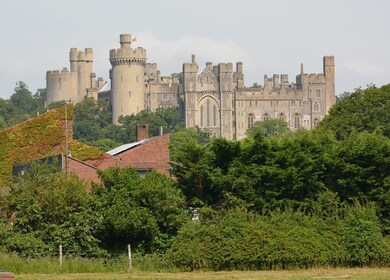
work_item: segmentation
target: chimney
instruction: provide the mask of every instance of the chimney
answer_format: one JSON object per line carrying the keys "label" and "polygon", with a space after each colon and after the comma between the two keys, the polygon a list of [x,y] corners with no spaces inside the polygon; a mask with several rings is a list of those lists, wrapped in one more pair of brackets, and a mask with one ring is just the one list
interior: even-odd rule
{"label": "chimney", "polygon": [[144,125],[146,124],[142,125],[137,125],[136,128],[136,141],[138,142],[142,140],[150,138],[149,137],[149,130],[148,125]]}

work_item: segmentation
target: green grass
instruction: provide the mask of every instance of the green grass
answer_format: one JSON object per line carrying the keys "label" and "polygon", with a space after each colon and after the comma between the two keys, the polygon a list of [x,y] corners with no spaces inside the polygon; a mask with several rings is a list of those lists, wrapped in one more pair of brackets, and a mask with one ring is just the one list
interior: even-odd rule
{"label": "green grass", "polygon": [[229,280],[233,279],[248,280],[260,279],[265,280],[309,280],[343,279],[364,280],[381,280],[390,279],[390,269],[317,269],[315,270],[281,271],[259,271],[239,272],[235,271],[229,272],[198,272],[176,273],[134,272],[127,273],[75,274],[53,274],[49,275],[37,274],[23,274],[14,276],[16,280],[93,280],[134,279],[138,280],[145,279],[154,280],[152,279],[167,280],[208,280],[212,279],[217,280]]}
{"label": "green grass", "polygon": [[94,259],[72,258],[64,258],[62,274],[60,271],[58,258],[52,258],[26,259],[13,255],[0,255],[0,269],[4,269],[14,273],[16,280],[75,280],[134,279],[187,280],[207,280],[211,279],[220,280],[240,279],[247,280],[259,279],[270,280],[304,280],[309,279],[313,280],[338,279],[371,280],[381,280],[390,279],[390,268],[358,268],[332,269],[328,268],[322,269],[271,271],[247,271],[199,272],[180,272],[176,269],[168,265],[161,256],[157,255],[141,256],[135,254],[132,263],[132,270],[128,273],[128,261],[125,255],[112,259]]}
{"label": "green grass", "polygon": [[[63,260],[62,273],[123,273],[128,271],[128,260],[125,255],[114,258],[103,259],[105,258],[96,259],[76,258],[64,257]],[[0,269],[11,271],[16,274],[56,274],[60,273],[59,258],[24,258],[14,255],[0,255]],[[168,272],[173,272],[177,270],[168,264],[161,255],[154,254],[145,256],[135,255],[132,259],[132,266],[134,270],[141,271]]]}

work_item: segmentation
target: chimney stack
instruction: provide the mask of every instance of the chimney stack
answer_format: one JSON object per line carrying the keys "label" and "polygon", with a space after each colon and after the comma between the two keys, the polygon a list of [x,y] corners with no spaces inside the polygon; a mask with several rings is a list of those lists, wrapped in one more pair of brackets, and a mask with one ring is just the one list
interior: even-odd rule
{"label": "chimney stack", "polygon": [[145,125],[137,125],[136,128],[136,141],[138,142],[149,138],[149,130],[148,125],[144,124]]}

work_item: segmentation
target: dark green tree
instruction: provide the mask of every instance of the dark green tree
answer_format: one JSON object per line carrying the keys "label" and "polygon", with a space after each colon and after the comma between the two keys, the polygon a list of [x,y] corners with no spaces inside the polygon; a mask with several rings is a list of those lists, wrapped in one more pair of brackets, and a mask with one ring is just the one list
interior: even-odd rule
{"label": "dark green tree", "polygon": [[7,198],[7,216],[12,222],[12,227],[8,230],[9,238],[2,244],[10,252],[16,252],[25,256],[38,256],[57,255],[58,245],[63,244],[65,254],[84,256],[96,256],[102,253],[99,247],[99,241],[95,236],[95,227],[99,219],[94,210],[94,203],[87,191],[87,186],[75,176],[67,176],[47,164],[33,165],[31,171],[27,172],[13,185]]}
{"label": "dark green tree", "polygon": [[366,89],[358,89],[354,92],[344,98],[330,109],[329,113],[320,124],[320,129],[329,130],[333,130],[339,139],[345,139],[354,130],[358,132],[365,131],[371,132],[378,130],[388,137],[390,137],[390,85],[386,85],[379,88],[375,86],[371,86]]}
{"label": "dark green tree", "polygon": [[247,136],[252,137],[253,137],[253,135],[257,133],[261,133],[266,137],[275,136],[279,136],[291,133],[291,131],[288,126],[287,122],[284,121],[279,119],[271,119],[269,120],[255,122],[253,126],[247,130]]}
{"label": "dark green tree", "polygon": [[100,228],[100,237],[103,243],[106,248],[126,248],[127,244],[131,244],[137,251],[148,252],[164,251],[170,244],[172,238],[183,223],[187,219],[184,210],[184,198],[178,188],[176,188],[172,180],[154,171],[146,174],[145,178],[141,178],[138,174],[136,169],[127,168],[123,169],[115,168],[111,168],[100,172],[102,180],[102,185],[94,187],[94,194],[95,200],[98,206],[98,212],[103,219]]}

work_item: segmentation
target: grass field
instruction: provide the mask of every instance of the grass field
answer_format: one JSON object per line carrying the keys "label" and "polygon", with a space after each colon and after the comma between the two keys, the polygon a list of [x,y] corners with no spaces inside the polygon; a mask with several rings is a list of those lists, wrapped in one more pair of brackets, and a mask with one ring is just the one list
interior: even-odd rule
{"label": "grass field", "polygon": [[162,273],[144,272],[116,273],[107,273],[59,274],[19,274],[15,275],[15,280],[74,280],[78,279],[83,280],[99,280],[134,279],[139,280],[143,279],[152,280],[156,279],[163,280],[223,280],[237,279],[248,280],[260,279],[271,280],[299,280],[314,279],[318,280],[333,279],[379,280],[386,280],[390,279],[390,269],[355,269],[325,269],[307,270],[285,271],[252,271],[244,272],[240,271],[224,272],[201,272],[179,273]]}

